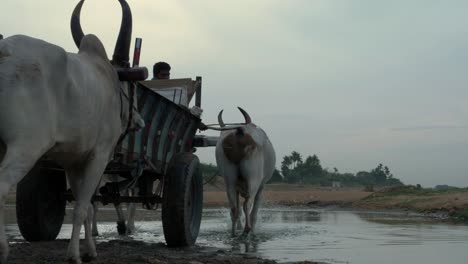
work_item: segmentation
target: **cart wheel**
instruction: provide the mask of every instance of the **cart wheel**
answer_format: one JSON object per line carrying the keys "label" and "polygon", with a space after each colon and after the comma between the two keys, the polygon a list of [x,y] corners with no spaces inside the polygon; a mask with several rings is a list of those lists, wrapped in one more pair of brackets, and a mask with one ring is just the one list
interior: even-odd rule
{"label": "cart wheel", "polygon": [[16,213],[19,229],[23,237],[28,241],[48,241],[55,240],[61,228],[64,218],[66,201],[63,195],[66,190],[66,179],[64,171],[56,171],[41,169],[37,163],[32,170],[18,183],[16,194]]}
{"label": "cart wheel", "polygon": [[201,173],[199,169],[199,161],[198,157],[190,153],[180,153],[173,157],[164,180],[165,182],[163,193],[162,218],[165,239],[168,246],[173,247],[192,246],[195,242],[199,232],[202,213],[203,191],[203,181]]}

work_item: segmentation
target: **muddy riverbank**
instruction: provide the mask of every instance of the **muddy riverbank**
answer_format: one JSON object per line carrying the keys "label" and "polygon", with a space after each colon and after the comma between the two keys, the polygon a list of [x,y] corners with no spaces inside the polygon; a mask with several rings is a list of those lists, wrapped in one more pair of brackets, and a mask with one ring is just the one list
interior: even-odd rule
{"label": "muddy riverbank", "polygon": [[[198,264],[202,263],[223,264],[237,263],[256,264],[272,264],[277,263],[276,261],[257,258],[252,256],[229,252],[224,250],[196,246],[189,249],[171,249],[166,247],[164,243],[146,243],[141,241],[121,240],[114,240],[110,241],[97,243],[98,258],[92,261],[93,264],[129,264]],[[21,240],[15,240],[10,242],[10,247],[9,264],[22,264],[26,263],[45,264],[68,264],[65,254],[68,243],[68,240],[58,240],[51,242],[44,242],[28,243]],[[297,263],[309,264],[317,262],[296,262]]]}
{"label": "muddy riverbank", "polygon": [[[202,237],[202,242],[191,248],[169,248],[165,245],[161,221],[161,210],[153,211],[138,209],[136,216],[136,224],[137,230],[135,235],[127,236],[118,236],[115,222],[116,214],[112,207],[108,206],[99,210],[98,219],[100,235],[95,238],[98,258],[90,262],[98,264],[122,264],[126,263],[149,264],[180,264],[184,263],[193,264],[209,263],[216,264],[243,263],[252,264],[256,263],[267,264],[279,263],[267,256],[263,257],[255,256],[234,249],[212,246]],[[9,204],[6,208],[6,231],[10,246],[9,263],[14,264],[25,263],[48,264],[56,264],[68,263],[66,259],[66,252],[71,231],[72,208],[67,208],[63,226],[57,240],[49,242],[26,242],[22,237],[16,224],[15,207]],[[287,262],[285,263],[303,264],[318,263],[311,261],[303,261],[299,262]],[[219,232],[227,236],[228,230],[227,226]],[[209,221],[211,217],[205,215],[205,221]],[[220,216],[227,221],[227,215]],[[250,243],[249,239],[244,243]]]}
{"label": "muddy riverbank", "polygon": [[[418,189],[411,187],[388,188],[371,192],[364,191],[363,188],[334,188],[307,186],[279,184],[273,184],[266,187],[264,195],[264,206],[294,206],[319,207],[327,207],[334,206],[349,209],[376,210],[395,210],[412,211],[425,214],[430,217],[447,218],[464,221],[468,221],[468,189],[456,189],[441,191],[436,191],[428,189]],[[227,206],[227,201],[226,196],[221,183],[214,186],[208,186],[204,196],[204,203],[206,207],[214,207]]]}

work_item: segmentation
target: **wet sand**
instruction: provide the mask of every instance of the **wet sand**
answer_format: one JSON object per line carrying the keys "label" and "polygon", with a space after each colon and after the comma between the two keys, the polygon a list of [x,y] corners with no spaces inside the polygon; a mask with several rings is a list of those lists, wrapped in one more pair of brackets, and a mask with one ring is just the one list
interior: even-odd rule
{"label": "wet sand", "polygon": [[[110,240],[105,236],[96,238],[99,240],[96,244],[98,258],[89,262],[99,264],[122,264],[126,263],[149,264],[167,264],[171,263],[178,264],[197,264],[206,263],[219,264],[240,263],[253,264],[257,263],[266,264],[274,264],[278,262],[272,260],[259,258],[254,256],[220,248],[196,245],[189,248],[168,248],[163,242],[147,242],[139,240],[126,236],[111,235]],[[47,264],[67,264],[66,253],[69,239],[59,239],[49,242],[35,242],[31,243],[23,240],[18,233],[15,234],[9,233],[7,228],[7,236],[9,237],[10,251],[8,262],[10,264],[28,263]],[[136,216],[136,221],[160,221],[161,217],[161,210],[146,210],[138,209]],[[100,207],[98,214],[98,222],[111,222],[116,220],[116,215],[113,206],[107,206],[104,208]],[[5,221],[7,225],[16,225],[15,207],[12,204],[6,207],[6,217]],[[70,224],[72,219],[72,208],[68,207],[66,213],[64,224]],[[288,262],[290,263],[305,264],[318,263],[311,261],[304,261],[300,262]],[[162,230],[159,230],[157,235],[162,237]],[[111,227],[111,233],[115,233],[116,231]],[[67,234],[62,237],[68,237]],[[229,232],[226,228],[226,233]]]}
{"label": "wet sand", "polygon": [[[354,203],[372,194],[372,192],[366,192],[359,188],[346,188],[341,189],[294,185],[267,185],[264,192],[263,202],[264,206],[276,206],[280,205],[287,206],[302,206],[307,205],[326,206],[331,205],[350,206]],[[204,194],[204,205],[208,207],[214,207],[227,206],[228,204],[227,197],[223,187],[219,184],[216,186],[208,186]]]}
{"label": "wet sand", "polygon": [[[193,247],[189,249],[171,249],[166,247],[164,243],[145,243],[140,241],[120,240],[114,240],[107,242],[102,242],[97,244],[98,258],[89,263],[102,264],[122,264],[126,263],[143,264],[159,264],[172,263],[177,264],[224,263],[241,263],[252,264],[256,263],[271,264],[277,263],[275,261],[262,259],[250,256],[240,254],[236,254],[214,248]],[[10,247],[9,264],[31,263],[42,264],[63,264],[67,263],[65,254],[68,244],[68,240],[58,240],[51,242],[41,242],[29,243],[22,241],[10,241]],[[313,262],[299,262],[302,263],[315,263]]]}

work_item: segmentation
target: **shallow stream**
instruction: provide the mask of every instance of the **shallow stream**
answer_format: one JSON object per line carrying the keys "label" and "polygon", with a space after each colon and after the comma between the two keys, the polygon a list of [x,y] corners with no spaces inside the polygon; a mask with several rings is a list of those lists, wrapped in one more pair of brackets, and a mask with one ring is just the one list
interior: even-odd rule
{"label": "shallow stream", "polygon": [[[200,232],[197,243],[203,246],[210,246],[276,260],[280,262],[311,260],[332,263],[404,263],[419,264],[438,263],[457,264],[468,263],[468,225],[457,225],[431,220],[416,214],[392,212],[367,212],[321,209],[264,208],[260,213],[260,223],[255,235],[248,239],[231,238],[229,214],[226,209],[205,209]],[[142,211],[136,224],[137,233],[129,238],[149,242],[164,242],[162,227],[158,212],[153,212],[154,216],[146,211]],[[99,213],[108,216],[106,220],[99,222],[101,236],[96,239],[100,241],[119,239],[114,222],[109,221],[113,214],[111,208],[107,208]],[[10,238],[21,238],[16,224],[10,223],[7,227],[7,233]],[[59,238],[69,238],[71,224],[64,224]]]}

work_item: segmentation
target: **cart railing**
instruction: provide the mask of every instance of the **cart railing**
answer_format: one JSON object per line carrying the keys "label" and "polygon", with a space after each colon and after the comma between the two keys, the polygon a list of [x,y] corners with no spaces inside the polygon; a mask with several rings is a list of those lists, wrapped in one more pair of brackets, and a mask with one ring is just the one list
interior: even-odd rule
{"label": "cart railing", "polygon": [[116,152],[119,157],[118,162],[130,166],[143,159],[151,169],[160,174],[164,174],[171,159],[174,154],[182,152],[191,152],[193,145],[193,139],[201,121],[198,117],[191,114],[188,108],[177,104],[145,86],[145,82],[139,82],[137,92],[138,106],[141,117],[144,119],[146,126],[139,131],[129,133],[122,142],[116,149]]}

